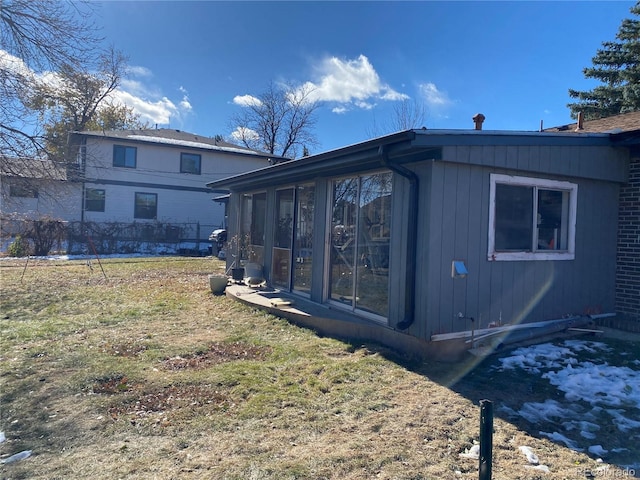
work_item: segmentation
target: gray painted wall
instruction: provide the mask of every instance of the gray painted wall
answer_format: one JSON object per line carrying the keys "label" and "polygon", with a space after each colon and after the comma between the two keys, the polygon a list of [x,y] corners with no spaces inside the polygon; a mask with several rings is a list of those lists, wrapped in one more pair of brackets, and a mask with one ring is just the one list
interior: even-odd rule
{"label": "gray painted wall", "polygon": [[[475,318],[474,328],[486,327],[491,322],[513,323],[560,319],[563,315],[614,311],[618,185],[625,180],[625,151],[601,146],[519,145],[466,145],[443,147],[442,160],[426,160],[407,164],[420,178],[415,316],[415,321],[405,332],[427,341],[434,334],[468,330],[472,327],[471,320],[458,318],[458,313]],[[578,184],[578,196],[575,259],[558,261],[487,261],[490,182],[490,173],[498,173],[568,181]],[[408,181],[396,174],[394,180],[390,282],[389,326],[394,327],[403,317],[406,266],[404,258],[409,210]],[[332,172],[326,171],[327,178],[316,178],[316,188],[313,274],[311,300],[321,302],[325,295],[323,291],[324,257],[327,250],[321,247],[327,240],[327,182]],[[464,260],[470,274],[464,279],[451,279],[451,260]],[[234,193],[231,197],[229,225],[232,231],[236,227],[240,195]],[[268,215],[273,215],[275,186],[271,186],[268,190]],[[270,272],[270,232],[268,228],[265,270],[268,279]]]}
{"label": "gray painted wall", "polygon": [[[514,323],[558,319],[565,315],[614,311],[615,274],[616,218],[619,184],[586,178],[604,174],[607,161],[611,158],[611,149],[571,147],[454,147],[446,148],[443,161],[427,162],[411,166],[421,177],[420,213],[421,222],[417,261],[419,266],[416,312],[416,321],[408,332],[426,340],[433,334],[472,329],[471,320],[458,318],[459,313],[475,319],[474,328],[486,328],[490,322]],[[558,261],[487,261],[490,173],[500,173],[570,181],[578,184],[578,201],[575,260]],[[470,274],[464,279],[451,279],[451,260],[464,260]],[[566,174],[561,176],[537,172],[538,169],[561,171]],[[495,168],[503,165],[518,165],[518,169]],[[616,178],[612,168],[606,177]]]}

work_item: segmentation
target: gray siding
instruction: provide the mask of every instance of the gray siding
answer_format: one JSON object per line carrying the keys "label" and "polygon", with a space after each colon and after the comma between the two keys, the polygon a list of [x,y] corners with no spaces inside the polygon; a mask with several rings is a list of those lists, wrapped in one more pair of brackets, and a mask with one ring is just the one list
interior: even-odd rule
{"label": "gray siding", "polygon": [[[449,141],[470,139],[479,143],[443,146],[440,160],[427,160],[429,154],[421,151],[423,161],[414,150],[404,165],[414,171],[420,179],[418,205],[419,212],[416,263],[415,321],[405,333],[427,341],[434,334],[468,330],[473,326],[468,318],[460,319],[458,314],[475,319],[474,328],[486,328],[490,322],[514,323],[560,319],[563,315],[614,311],[618,186],[625,181],[626,152],[606,146],[594,145],[581,146],[573,136],[569,144],[560,144],[560,137],[531,137],[528,144],[522,145],[517,137],[463,136]],[[491,261],[487,260],[491,172],[571,182],[578,185],[575,260]],[[389,326],[394,327],[404,318],[405,275],[407,268],[405,253],[409,216],[409,183],[402,175],[394,174],[390,274]],[[302,171],[298,179],[304,182],[316,178],[316,192],[313,272],[311,299],[321,304],[327,296],[324,291],[326,243],[331,233],[327,227],[328,179],[344,167],[336,165],[331,169]],[[268,216],[273,219],[275,185],[294,181],[283,173],[279,180],[268,179],[265,171],[265,177],[251,187],[268,189]],[[451,264],[453,260],[464,260],[470,274],[465,279],[452,279]],[[363,166],[357,156],[349,172],[356,173],[379,166],[373,150],[369,155],[373,160]],[[229,226],[235,229],[240,203],[238,194],[231,196]],[[270,250],[272,230],[267,230],[265,273],[270,276]],[[439,142],[448,138],[425,136],[424,140]],[[236,186],[240,191],[246,188],[244,176]],[[290,163],[282,166],[286,173],[297,165]]]}
{"label": "gray siding", "polygon": [[[558,319],[565,315],[614,311],[616,220],[618,184],[589,178],[598,162],[606,163],[611,157],[603,157],[606,151],[571,147],[561,148],[504,146],[450,147],[442,162],[426,162],[413,168],[421,177],[420,212],[428,225],[420,229],[418,269],[422,274],[418,276],[417,320],[410,330],[411,334],[427,339],[433,334],[471,329],[471,320],[458,318],[459,313],[475,319],[474,328],[486,327],[491,322],[514,323]],[[502,173],[552,179],[560,178],[578,184],[578,207],[576,221],[576,255],[574,260],[554,261],[487,261],[490,173]],[[464,260],[470,272],[466,279],[451,279],[451,260]],[[535,171],[548,168],[564,173],[561,177]],[[504,169],[503,165],[517,165],[519,169]],[[551,166],[554,162],[562,165]]]}

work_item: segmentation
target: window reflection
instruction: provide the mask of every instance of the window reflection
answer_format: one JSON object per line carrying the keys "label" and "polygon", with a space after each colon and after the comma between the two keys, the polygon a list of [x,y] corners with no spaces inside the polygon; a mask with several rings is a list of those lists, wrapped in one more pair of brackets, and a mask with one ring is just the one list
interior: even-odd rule
{"label": "window reflection", "polygon": [[333,182],[333,200],[331,246],[331,267],[329,272],[330,298],[346,305],[383,316],[387,316],[388,304],[388,282],[392,187],[392,173],[381,173],[337,180]]}

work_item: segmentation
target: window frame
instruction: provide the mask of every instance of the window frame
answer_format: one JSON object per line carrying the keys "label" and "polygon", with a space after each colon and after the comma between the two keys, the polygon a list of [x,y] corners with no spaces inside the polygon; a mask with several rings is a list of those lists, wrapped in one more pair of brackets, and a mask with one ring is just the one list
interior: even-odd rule
{"label": "window frame", "polygon": [[[90,188],[86,188],[85,191],[84,206],[84,210],[89,212],[105,212],[106,204],[106,190],[104,189]],[[92,209],[88,208],[89,202],[88,196],[90,192],[101,192],[102,197],[101,202],[101,209]],[[98,203],[98,200],[92,199],[92,203]]]}
{"label": "window frame", "polygon": [[[194,153],[186,152],[181,152],[180,157],[180,173],[192,174],[197,175],[201,175],[202,155]],[[193,157],[198,159],[196,163],[197,167],[195,171],[188,170],[184,168],[184,163],[185,157]]]}
{"label": "window frame", "polygon": [[[137,147],[124,145],[114,144],[113,147],[113,166],[120,168],[130,168],[134,169],[137,168]],[[117,159],[116,151],[121,149],[125,151],[123,158],[125,163],[121,164],[116,163],[116,157]],[[126,152],[131,149],[134,152],[133,157],[133,165],[127,165],[127,157]]]}
{"label": "window frame", "polygon": [[39,192],[37,186],[33,185],[26,181],[22,181],[9,181],[9,196],[13,198],[34,199],[39,199]]}
{"label": "window frame", "polygon": [[[489,261],[575,260],[575,253],[577,203],[578,185],[570,182],[530,177],[516,176],[500,174],[490,174],[490,193],[488,233],[488,252],[487,256]],[[532,227],[534,232],[532,236],[531,251],[495,251],[496,200],[496,184],[527,187],[533,187],[535,194],[533,204]],[[538,249],[534,241],[537,236],[537,215],[538,193],[540,189],[566,192],[569,194],[567,228],[567,249],[559,250]]]}
{"label": "window frame", "polygon": [[[134,219],[147,220],[157,220],[158,206],[158,194],[149,192],[134,192]],[[140,216],[138,212],[138,196],[140,195],[149,196],[153,196],[155,199],[155,213],[153,217],[145,216]]]}

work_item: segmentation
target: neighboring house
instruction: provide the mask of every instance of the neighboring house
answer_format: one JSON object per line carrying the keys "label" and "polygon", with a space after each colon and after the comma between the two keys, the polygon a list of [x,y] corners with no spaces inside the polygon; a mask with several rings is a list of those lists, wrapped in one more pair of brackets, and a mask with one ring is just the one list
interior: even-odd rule
{"label": "neighboring house", "polygon": [[0,163],[0,237],[5,248],[22,230],[22,222],[26,220],[36,220],[44,218],[49,218],[66,221],[74,221],[80,217],[82,190],[81,184],[67,181],[67,173],[65,168],[48,160],[41,159],[3,158]]}
{"label": "neighboring house", "polygon": [[216,193],[204,185],[210,181],[262,167],[279,158],[235,145],[216,139],[171,129],[150,129],[133,131],[73,132],[72,144],[79,145],[78,163],[75,179],[83,184],[83,201],[78,220],[82,222],[132,224],[166,225],[168,229],[181,226],[180,240],[208,244],[208,237],[212,230],[224,226],[225,216],[225,205],[211,200]]}
{"label": "neighboring house", "polygon": [[73,220],[79,217],[80,211],[81,186],[67,181],[67,173],[65,167],[43,159],[3,158],[0,162],[0,211],[3,215],[14,213],[24,218],[35,219],[48,216],[65,220]]}
{"label": "neighboring house", "polygon": [[89,234],[99,251],[112,254],[119,250],[136,251],[166,242],[178,248],[183,244],[202,252],[208,250],[210,233],[217,228],[225,227],[225,201],[220,201],[218,192],[206,187],[207,182],[263,167],[284,159],[262,152],[258,152],[217,139],[171,129],[71,132],[70,143],[78,147],[77,164],[63,167],[46,161],[26,160],[17,168],[15,162],[3,161],[2,174],[2,201],[0,211],[4,216],[35,218],[49,216],[67,221],[69,226],[69,249],[85,250]]}
{"label": "neighboring house", "polygon": [[581,134],[597,132],[606,132],[611,134],[612,144],[630,150],[630,159],[628,181],[621,186],[618,217],[618,235],[616,281],[616,311],[619,315],[624,316],[640,325],[640,111],[589,121],[583,121],[547,130]]}
{"label": "neighboring house", "polygon": [[[630,148],[615,146],[624,140],[608,133],[590,133],[481,131],[481,123],[473,130],[411,130],[209,183],[210,188],[230,190],[229,248],[246,261],[262,265],[267,282],[291,297],[323,307],[324,312],[340,312],[346,320],[332,333],[353,332],[347,325],[369,325],[365,336],[382,342],[428,349],[435,344],[453,340],[467,349],[498,331],[514,331],[500,327],[616,313],[616,258],[619,196],[629,180]],[[238,258],[228,254],[229,263]],[[314,324],[322,329],[322,319]]]}

